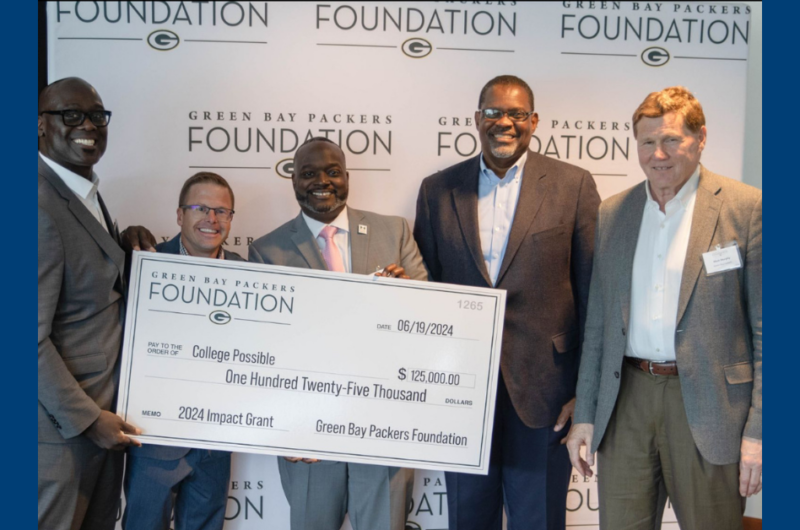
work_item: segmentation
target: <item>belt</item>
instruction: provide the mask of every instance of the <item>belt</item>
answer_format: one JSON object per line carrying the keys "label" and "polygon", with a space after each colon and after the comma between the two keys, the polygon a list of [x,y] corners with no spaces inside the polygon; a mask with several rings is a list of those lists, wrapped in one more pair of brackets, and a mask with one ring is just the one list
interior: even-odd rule
{"label": "belt", "polygon": [[632,366],[644,372],[649,373],[652,375],[665,376],[669,375],[672,376],[678,375],[677,363],[674,361],[649,361],[649,360],[625,356],[625,361]]}

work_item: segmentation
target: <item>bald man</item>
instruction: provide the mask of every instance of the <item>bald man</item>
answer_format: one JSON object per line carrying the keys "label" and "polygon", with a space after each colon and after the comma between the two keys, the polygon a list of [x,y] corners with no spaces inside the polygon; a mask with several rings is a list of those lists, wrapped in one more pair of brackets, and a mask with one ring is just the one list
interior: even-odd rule
{"label": "bald man", "polygon": [[98,191],[99,180],[92,168],[104,155],[111,112],[106,110],[97,91],[83,79],[67,78],[48,85],[40,95],[38,115],[38,526],[42,530],[110,530],[114,527],[122,479],[123,447],[140,444],[127,435],[140,432],[114,414],[124,311],[124,254],[116,227]]}
{"label": "bald man", "polygon": [[[292,181],[296,198],[301,210],[300,215],[252,243],[249,250],[249,261],[310,269],[366,274],[382,269],[380,275],[427,280],[427,274],[419,251],[406,221],[402,218],[381,215],[348,207],[349,178],[343,151],[326,137],[311,138],[295,152]],[[279,458],[279,470],[284,491],[291,508],[291,530],[339,530],[347,512],[354,530],[404,530],[411,501],[413,470],[394,467],[294,458]],[[337,308],[337,300],[319,302],[329,304],[333,313]]]}

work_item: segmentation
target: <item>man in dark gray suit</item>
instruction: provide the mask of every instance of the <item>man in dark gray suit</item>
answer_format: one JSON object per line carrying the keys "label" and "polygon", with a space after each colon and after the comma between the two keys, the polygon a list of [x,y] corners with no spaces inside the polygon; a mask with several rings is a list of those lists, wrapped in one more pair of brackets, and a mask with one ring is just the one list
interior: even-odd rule
{"label": "man in dark gray suit", "polygon": [[565,448],[561,445],[562,431],[572,413],[590,279],[595,222],[600,199],[592,176],[585,170],[529,151],[528,146],[538,123],[531,89],[523,80],[513,76],[500,76],[488,82],[481,91],[475,118],[483,153],[424,179],[419,192],[414,234],[433,281],[505,289],[507,300],[489,476],[446,473],[450,530],[500,530],[502,523],[503,505],[507,503],[508,529],[564,529],[570,462]]}
{"label": "man in dark gray suit", "polygon": [[[427,274],[407,223],[404,219],[354,209],[345,206],[350,185],[344,154],[338,146],[326,138],[313,138],[304,143],[295,153],[292,181],[301,212],[297,217],[252,243],[248,261],[311,269],[366,274],[375,273],[386,276],[427,280]],[[279,468],[283,488],[291,508],[291,530],[339,530],[348,511],[353,530],[404,530],[413,487],[413,470],[391,467],[296,458],[278,458]],[[337,300],[320,301],[330,306],[332,319],[337,311]]]}
{"label": "man in dark gray suit", "polygon": [[[577,393],[577,407],[568,445],[572,461],[581,475],[592,476],[593,452],[598,451],[598,481],[601,529],[651,529],[660,503],[659,490],[666,489],[682,529],[741,529],[745,497],[760,492],[762,457],[762,195],[760,190],[712,173],[699,163],[707,138],[704,113],[698,101],[684,87],[673,87],[649,94],[633,115],[633,134],[637,141],[639,161],[647,180],[603,202],[600,209],[584,347]],[[586,446],[587,459],[580,458],[580,447]]]}
{"label": "man in dark gray suit", "polygon": [[127,435],[140,433],[113,413],[122,333],[125,252],[121,248],[117,228],[97,191],[98,179],[92,168],[105,153],[109,115],[95,89],[80,78],[67,78],[47,86],[39,97],[38,127],[38,528],[55,529],[113,529],[120,495],[124,447],[139,444]]}
{"label": "man in dark gray suit", "polygon": [[[182,448],[146,444],[129,449],[124,483],[127,502],[121,526],[126,530],[168,530],[174,508],[174,530],[222,530],[224,520],[232,456],[226,451]],[[176,222],[182,229],[172,240],[156,245],[157,252],[238,261],[244,261],[239,255],[222,247],[230,231],[234,210],[234,194],[228,182],[222,176],[208,172],[200,172],[189,178],[184,184],[179,196]]]}

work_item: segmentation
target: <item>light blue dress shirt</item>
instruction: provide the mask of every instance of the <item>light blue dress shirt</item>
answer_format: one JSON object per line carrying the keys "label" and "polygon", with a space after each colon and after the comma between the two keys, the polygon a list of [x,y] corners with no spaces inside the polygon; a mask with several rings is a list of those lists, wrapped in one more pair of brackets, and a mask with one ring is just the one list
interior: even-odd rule
{"label": "light blue dress shirt", "polygon": [[483,257],[493,285],[495,285],[504,257],[510,232],[518,202],[524,167],[527,157],[527,150],[506,173],[501,180],[492,170],[487,167],[482,156],[480,158],[480,171],[478,189],[478,206],[479,232]]}

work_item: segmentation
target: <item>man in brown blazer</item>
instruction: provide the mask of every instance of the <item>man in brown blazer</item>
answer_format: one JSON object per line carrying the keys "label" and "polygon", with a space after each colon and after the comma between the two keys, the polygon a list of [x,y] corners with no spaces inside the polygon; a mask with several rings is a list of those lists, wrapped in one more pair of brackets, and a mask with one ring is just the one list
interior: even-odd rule
{"label": "man in brown blazer", "polygon": [[489,476],[446,473],[450,530],[500,530],[504,503],[507,507],[508,529],[564,529],[570,465],[561,430],[569,420],[573,407],[592,262],[595,223],[600,200],[593,178],[586,170],[531,152],[528,147],[538,122],[531,89],[523,80],[513,76],[500,76],[488,82],[481,92],[475,118],[483,153],[424,179],[419,192],[414,234],[433,281],[505,289],[507,300]]}
{"label": "man in brown blazer", "polygon": [[[762,197],[760,190],[709,172],[699,162],[707,137],[704,114],[698,101],[684,87],[673,87],[650,94],[633,114],[634,135],[646,181],[603,202],[600,209],[588,313],[574,420],[567,444],[573,464],[583,476],[592,475],[593,452],[597,451],[601,529],[652,529],[659,506],[659,490],[665,488],[682,529],[742,529],[743,498],[761,490],[762,388]],[[588,456],[582,460],[579,450],[585,444]]]}

